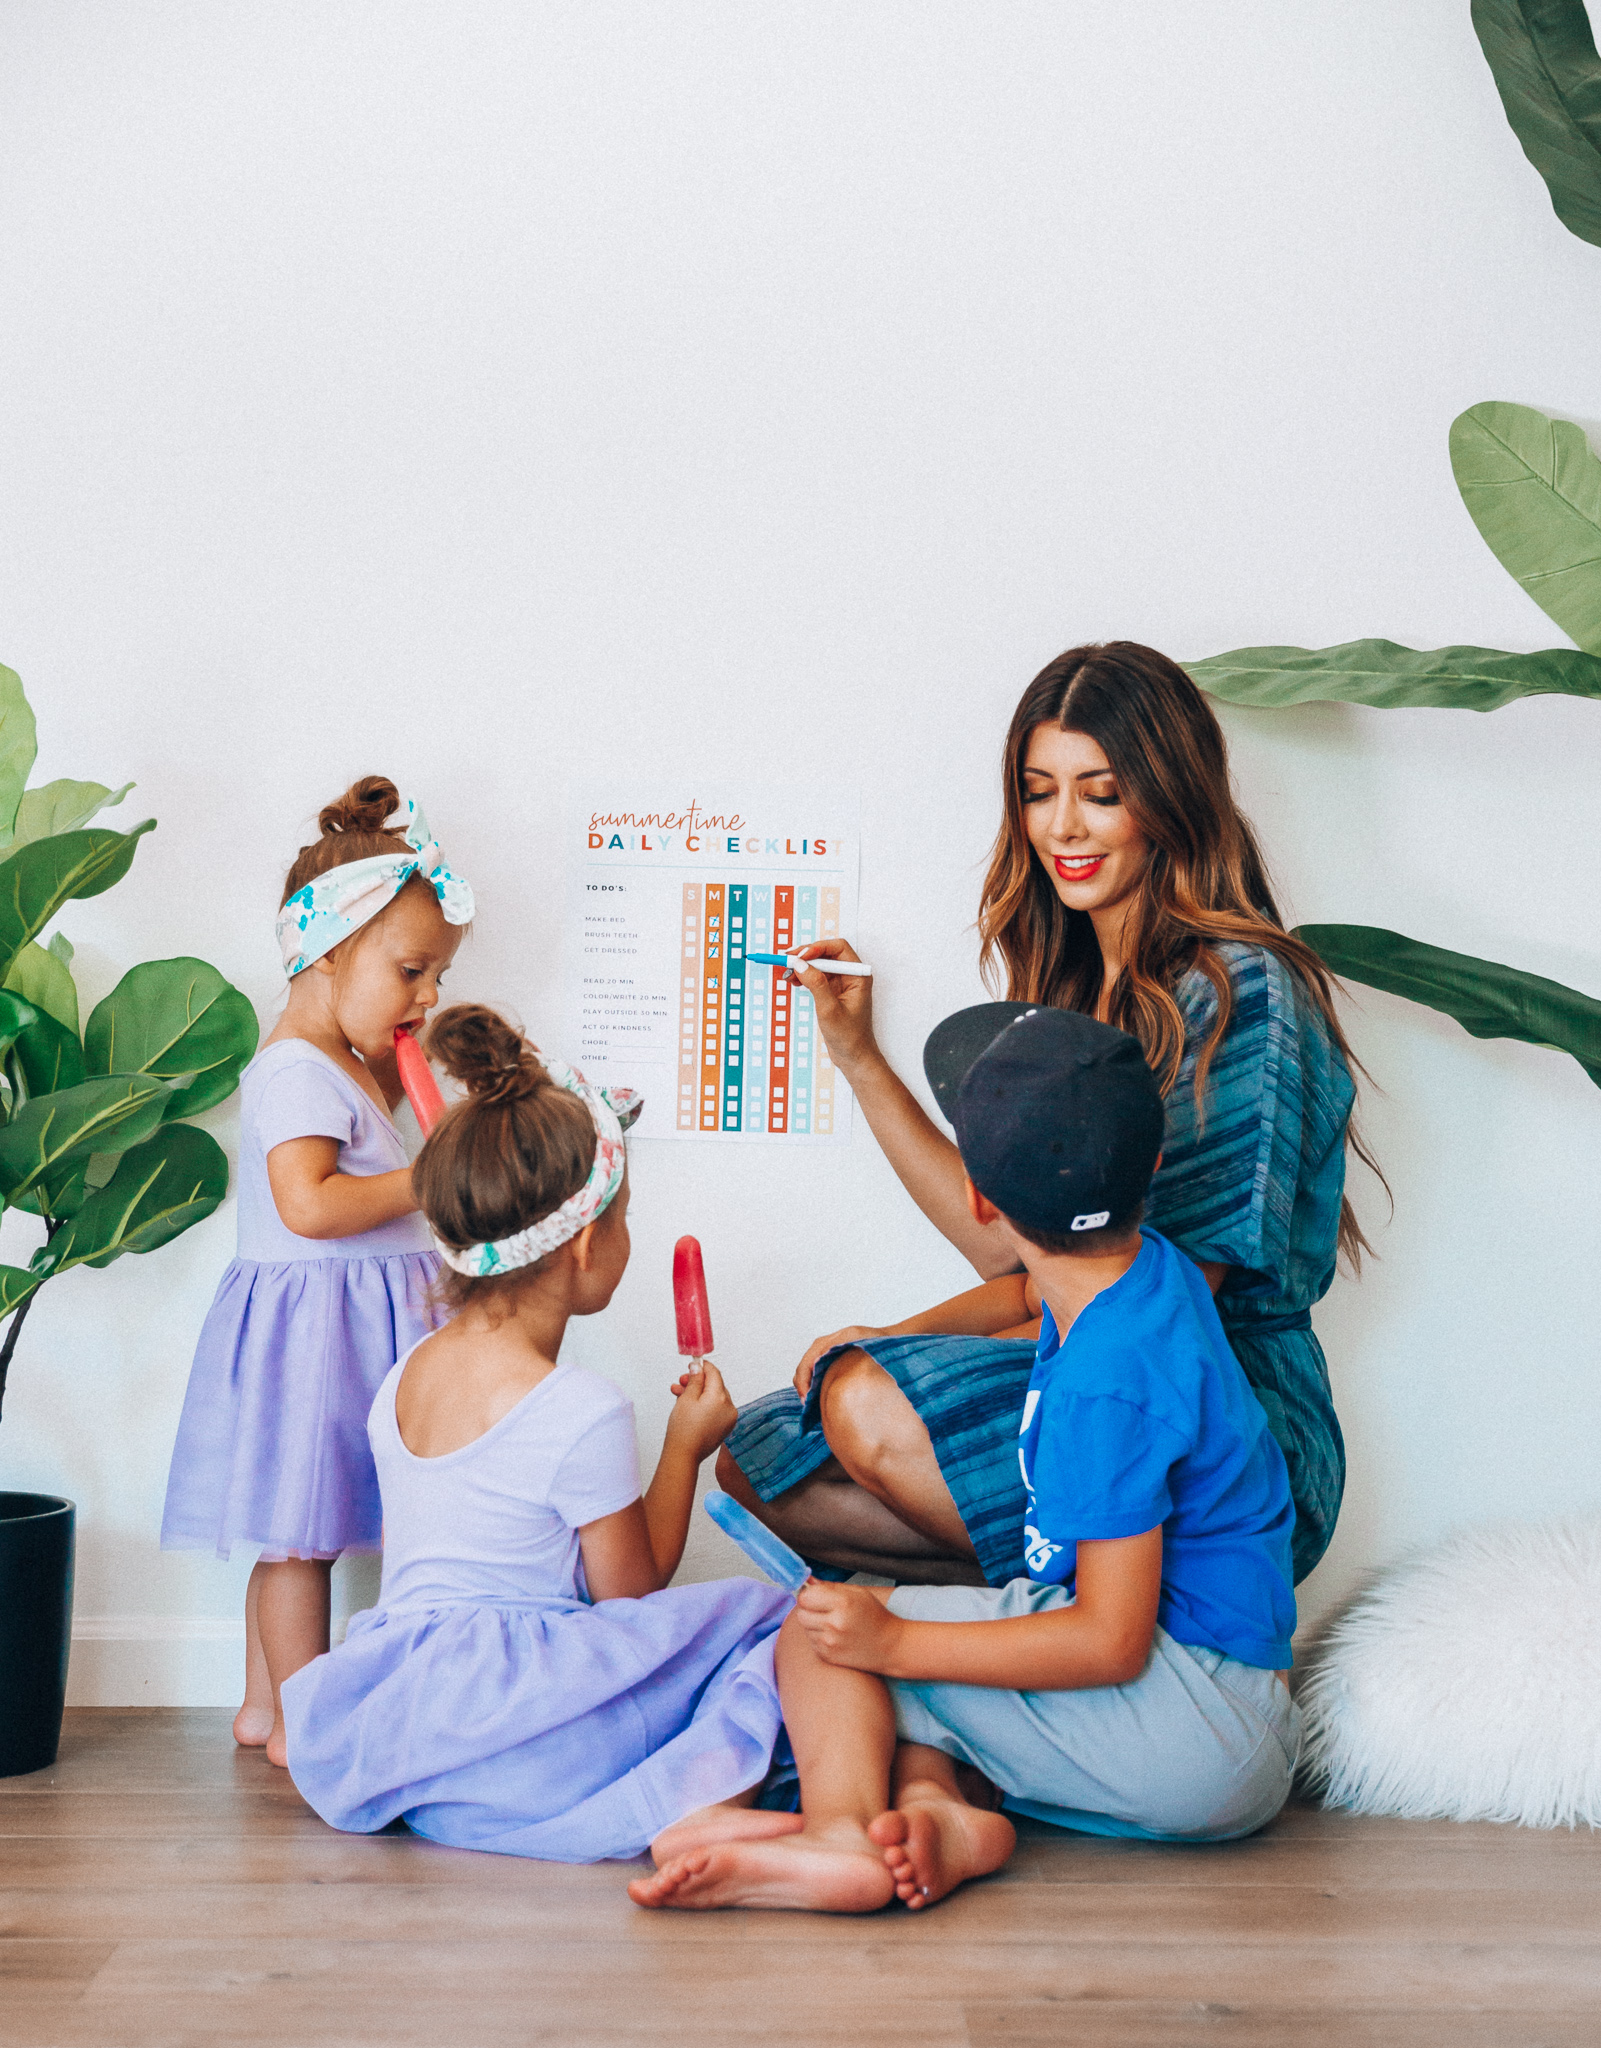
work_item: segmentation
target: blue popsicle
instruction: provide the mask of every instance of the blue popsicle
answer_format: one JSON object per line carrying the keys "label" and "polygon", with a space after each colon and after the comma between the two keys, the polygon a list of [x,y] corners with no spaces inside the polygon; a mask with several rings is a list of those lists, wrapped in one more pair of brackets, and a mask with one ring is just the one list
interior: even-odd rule
{"label": "blue popsicle", "polygon": [[706,1494],[703,1504],[708,1515],[774,1583],[794,1594],[811,1578],[810,1568],[798,1554],[748,1512],[742,1505],[724,1492],[712,1490]]}

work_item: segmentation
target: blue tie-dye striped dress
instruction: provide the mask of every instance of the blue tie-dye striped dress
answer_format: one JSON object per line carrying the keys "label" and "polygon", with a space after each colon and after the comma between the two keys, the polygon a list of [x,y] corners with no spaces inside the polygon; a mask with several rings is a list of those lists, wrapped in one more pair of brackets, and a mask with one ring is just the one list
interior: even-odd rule
{"label": "blue tie-dye striped dress", "polygon": [[[1217,1015],[1217,995],[1206,975],[1192,971],[1174,990],[1187,1032],[1184,1061],[1167,1103],[1163,1160],[1152,1185],[1145,1221],[1196,1259],[1231,1268],[1217,1303],[1222,1322],[1286,1458],[1297,1515],[1293,1555],[1297,1581],[1305,1577],[1329,1545],[1344,1488],[1344,1449],[1325,1362],[1308,1313],[1334,1280],[1348,1122],[1355,1094],[1347,1066],[1298,978],[1267,948],[1228,942],[1217,946],[1232,979],[1233,1011],[1197,1104],[1194,1069]],[[944,1476],[991,1584],[1026,1576],[1022,1545],[1024,1499],[1016,1452],[1017,1426],[1035,1354],[1032,1342],[915,1336],[865,1340],[860,1345],[894,1376],[927,1425]],[[789,1388],[745,1406],[727,1446],[760,1497],[771,1500],[820,1467],[829,1456],[819,1417],[820,1365],[806,1404]]]}

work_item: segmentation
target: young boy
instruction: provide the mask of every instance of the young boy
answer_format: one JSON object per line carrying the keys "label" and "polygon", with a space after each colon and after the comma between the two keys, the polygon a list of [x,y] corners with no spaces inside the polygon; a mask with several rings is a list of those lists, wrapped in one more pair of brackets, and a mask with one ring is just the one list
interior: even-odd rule
{"label": "young boy", "polygon": [[[711,1812],[682,1824],[657,1846],[658,1874],[629,1888],[639,1903],[677,1906],[760,1905],[867,1911],[895,1896],[919,1907],[1006,1860],[1013,1832],[1001,1815],[965,1801],[956,1767],[981,1772],[1012,1810],[1089,1832],[1183,1840],[1219,1840],[1255,1831],[1277,1813],[1290,1790],[1300,1726],[1285,1680],[1295,1616],[1289,1547],[1293,1513],[1284,1461],[1221,1327],[1206,1279],[1171,1243],[1139,1226],[1163,1131],[1161,1095],[1134,1039],[1076,1012],[1039,1008],[1011,1022],[960,1078],[953,1116],[975,1219],[1003,1224],[1024,1272],[976,1291],[999,1330],[1023,1320],[1037,1291],[1043,1328],[1020,1428],[1029,1577],[1003,1587],[806,1585],[780,1637],[777,1676],[802,1784],[801,1830],[761,1841],[714,1840],[728,1825]],[[942,1026],[930,1049],[962,1041]]]}

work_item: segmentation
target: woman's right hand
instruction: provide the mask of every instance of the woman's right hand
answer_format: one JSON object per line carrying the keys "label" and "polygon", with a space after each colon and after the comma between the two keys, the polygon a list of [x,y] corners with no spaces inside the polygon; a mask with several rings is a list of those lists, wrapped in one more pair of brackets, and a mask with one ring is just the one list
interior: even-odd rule
{"label": "woman's right hand", "polygon": [[[849,1077],[849,1069],[877,1052],[872,1023],[872,978],[868,976],[832,976],[816,970],[807,973],[803,968],[795,977],[812,997],[816,1019],[834,1065]],[[831,938],[797,949],[801,960],[828,958],[855,962],[860,958],[846,941]]]}
{"label": "woman's right hand", "polygon": [[859,1342],[864,1339],[878,1338],[888,1334],[884,1329],[866,1326],[851,1326],[815,1340],[804,1356],[793,1377],[795,1389],[804,1401],[809,1392],[817,1363],[826,1353],[837,1346]]}

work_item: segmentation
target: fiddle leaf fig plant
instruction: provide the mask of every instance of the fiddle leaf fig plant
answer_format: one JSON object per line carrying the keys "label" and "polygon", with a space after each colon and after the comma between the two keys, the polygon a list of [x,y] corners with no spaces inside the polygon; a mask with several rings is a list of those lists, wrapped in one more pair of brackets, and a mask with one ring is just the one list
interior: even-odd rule
{"label": "fiddle leaf fig plant", "polygon": [[149,962],[131,968],[81,1025],[72,946],[60,932],[41,944],[41,934],[64,904],[103,893],[126,875],[153,818],[122,833],[89,824],[131,789],[59,779],[32,791],[25,786],[35,758],[35,721],[16,673],[0,665],[0,1210],[14,1208],[42,1221],[45,1239],[25,1265],[0,1264],[0,1402],[24,1320],[41,1287],[79,1266],[105,1267],[125,1253],[149,1253],[212,1213],[228,1191],[227,1155],[210,1135],[185,1120],[227,1099],[256,1048],[259,1028],[252,1005],[216,969],[192,957]]}
{"label": "fiddle leaf fig plant", "polygon": [[[1496,558],[1576,646],[1519,655],[1465,646],[1420,651],[1375,638],[1328,649],[1257,646],[1187,664],[1198,686],[1222,701],[1271,709],[1328,700],[1372,706],[1489,711],[1522,697],[1554,693],[1601,699],[1601,463],[1580,427],[1522,405],[1492,400],[1472,406],[1454,421],[1448,438],[1453,472],[1464,505]],[[1471,19],[1515,137],[1546,183],[1558,219],[1578,238],[1601,247],[1601,64],[1584,0],[1472,0]],[[1453,1017],[1475,1036],[1517,1038],[1568,1053],[1601,1085],[1601,1002],[1529,972],[1437,948],[1390,931],[1353,925],[1315,925],[1299,931],[1335,974],[1425,1004]]]}
{"label": "fiddle leaf fig plant", "polygon": [[1511,1038],[1570,1054],[1601,1087],[1601,1002],[1553,981],[1496,963],[1424,944],[1387,930],[1365,926],[1303,925],[1295,933],[1339,976],[1376,987],[1450,1016],[1476,1038]]}

